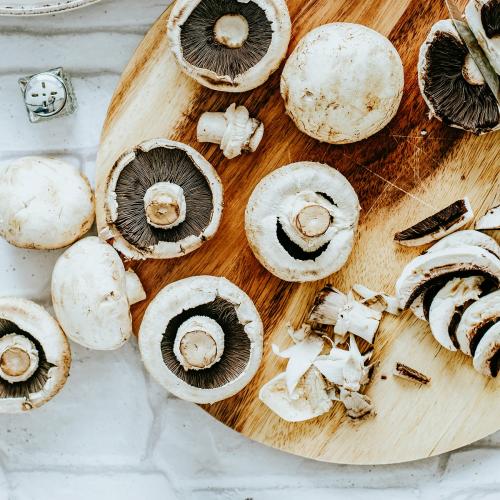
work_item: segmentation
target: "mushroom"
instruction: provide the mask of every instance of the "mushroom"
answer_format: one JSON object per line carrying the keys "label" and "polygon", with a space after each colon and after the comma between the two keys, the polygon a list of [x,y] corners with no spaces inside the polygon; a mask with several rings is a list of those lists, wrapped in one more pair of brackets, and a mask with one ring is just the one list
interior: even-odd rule
{"label": "mushroom", "polygon": [[259,315],[251,299],[240,289],[226,279],[208,276],[195,276],[170,284],[161,291],[149,305],[140,328],[139,343],[143,363],[155,380],[179,398],[201,404],[209,404],[231,397],[245,387],[254,376],[261,362],[263,343],[263,326]]}
{"label": "mushroom", "polygon": [[399,232],[394,236],[394,240],[398,243],[405,246],[420,246],[442,238],[447,235],[456,231],[470,222],[473,218],[474,214],[468,198],[464,198],[453,203],[445,208],[417,223],[409,228]]}
{"label": "mushroom", "polygon": [[71,354],[67,340],[57,323],[44,308],[26,299],[0,297],[0,413],[18,413],[37,408],[51,400],[63,387],[67,379],[71,362]]}
{"label": "mushroom", "polygon": [[475,230],[463,230],[449,235],[442,239],[427,250],[427,253],[429,253],[450,248],[456,248],[464,245],[480,247],[488,251],[500,259],[500,247],[494,238]]}
{"label": "mushroom", "polygon": [[477,221],[475,228],[478,230],[500,230],[500,205],[497,206],[492,208],[482,217]]}
{"label": "mushroom", "polygon": [[321,26],[308,33],[299,43],[287,61],[281,77],[281,92],[287,112],[301,131],[320,141],[335,144],[351,143],[362,140],[378,132],[388,124],[397,112],[403,94],[404,72],[400,56],[389,40],[377,32],[362,25],[346,23],[334,23]]}
{"label": "mushroom", "polygon": [[457,328],[456,333],[457,340],[460,348],[465,354],[474,356],[476,352],[478,344],[484,336],[488,329],[500,320],[500,290],[498,290],[482,297],[467,308],[462,316]]}
{"label": "mushroom", "polygon": [[197,132],[197,140],[203,143],[207,142],[212,143],[219,144],[226,158],[232,159],[240,155],[244,151],[255,152],[263,137],[264,131],[264,125],[258,120],[250,117],[248,110],[243,106],[237,106],[233,103],[224,113],[220,112],[209,112],[203,113],[198,123]]}
{"label": "mushroom", "polygon": [[90,230],[94,220],[94,197],[88,180],[75,167],[58,159],[39,157],[24,157],[16,160],[0,168],[0,235],[13,245],[23,248],[46,250],[62,248],[71,244]]}
{"label": "mushroom", "polygon": [[481,134],[500,129],[500,106],[496,98],[484,80],[482,75],[456,31],[450,19],[437,22],[432,28],[420,51],[418,71],[420,91],[430,110],[430,115],[442,120],[445,124],[477,134]]}
{"label": "mushroom", "polygon": [[171,49],[182,70],[201,84],[211,89],[230,92],[242,92],[250,90],[264,83],[279,66],[286,54],[291,34],[291,23],[286,2],[282,0],[177,0],[172,9],[168,23],[168,33]]}
{"label": "mushroom", "polygon": [[479,372],[487,376],[493,377],[497,377],[500,367],[500,321],[497,321],[494,325],[489,328],[479,342],[476,349],[473,360],[473,367]]}
{"label": "mushroom", "polygon": [[469,26],[483,51],[486,55],[496,73],[500,75],[500,2],[497,0],[470,0],[465,9],[465,17]]}
{"label": "mushroom", "polygon": [[248,241],[256,257],[267,270],[281,279],[292,282],[305,282],[318,280],[326,277],[339,270],[346,262],[352,249],[360,211],[358,198],[353,188],[346,178],[336,170],[326,165],[310,162],[299,162],[277,169],[262,180],[253,191],[246,209],[245,224]]}
{"label": "mushroom", "polygon": [[105,193],[103,220],[99,220],[99,235],[105,240],[112,242],[113,246],[126,257],[132,259],[160,259],[180,257],[198,248],[207,240],[213,237],[219,226],[222,214],[223,192],[221,181],[213,167],[195,150],[184,144],[163,139],[154,139],[142,143],[120,157],[106,177],[105,185],[98,190]]}
{"label": "mushroom", "polygon": [[130,306],[147,298],[136,274],[131,271],[126,271],[118,253],[109,245],[96,237],[88,237],[71,246],[57,261],[52,275],[52,300],[57,319],[67,336],[75,342],[90,349],[101,350],[114,350],[120,348],[132,334],[132,322],[130,314]]}

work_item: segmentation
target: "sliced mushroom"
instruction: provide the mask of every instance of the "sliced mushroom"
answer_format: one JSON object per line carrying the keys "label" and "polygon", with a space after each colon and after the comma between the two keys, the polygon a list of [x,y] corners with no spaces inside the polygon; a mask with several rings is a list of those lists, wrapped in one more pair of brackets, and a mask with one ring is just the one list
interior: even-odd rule
{"label": "sliced mushroom", "polygon": [[67,379],[71,362],[71,354],[67,339],[57,323],[44,308],[30,301],[17,298],[0,298],[0,413],[18,413],[40,407],[54,397],[63,387]]}
{"label": "sliced mushroom", "polygon": [[497,0],[470,0],[465,9],[465,17],[479,44],[488,58],[496,73],[500,74],[500,2]]}
{"label": "sliced mushroom", "polygon": [[429,377],[415,369],[412,368],[398,361],[394,370],[394,375],[403,379],[423,385],[428,385],[431,381]]}
{"label": "sliced mushroom", "polygon": [[153,139],[139,145],[133,150],[121,156],[108,174],[105,186],[100,186],[99,191],[105,193],[103,217],[99,222],[99,235],[105,240],[112,242],[113,246],[127,258],[136,259],[152,258],[157,259],[180,257],[198,248],[207,240],[213,237],[219,227],[223,205],[223,189],[220,179],[212,166],[195,150],[184,144],[163,139]]}
{"label": "sliced mushroom", "polygon": [[500,230],[500,205],[497,206],[492,208],[482,217],[477,221],[475,228],[478,230]]}
{"label": "sliced mushroom", "polygon": [[453,203],[442,210],[428,217],[407,229],[397,233],[393,239],[400,244],[406,246],[420,246],[442,238],[447,235],[456,231],[470,222],[473,218],[474,214],[468,198],[464,198]]}
{"label": "sliced mushroom", "polygon": [[281,94],[284,100],[287,112],[301,131],[318,140],[335,144],[350,143],[362,140],[374,134],[386,126],[396,114],[402,97],[404,82],[403,66],[399,54],[389,40],[379,33],[361,25],[348,23],[334,23],[321,26],[308,33],[299,43],[287,61],[281,77]]}
{"label": "sliced mushroom", "polygon": [[500,320],[500,289],[481,298],[468,307],[462,316],[457,328],[456,335],[460,348],[465,354],[474,356],[476,352],[478,344],[490,327]]}
{"label": "sliced mushroom", "polygon": [[52,294],[53,304],[57,319],[68,337],[75,342],[87,348],[99,350],[112,350],[120,348],[132,335],[132,322],[130,314],[130,306],[146,298],[142,285],[133,271],[126,271],[118,253],[109,245],[96,237],[88,237],[78,242],[68,249],[58,260],[54,269],[52,279]]}
{"label": "sliced mushroom", "polygon": [[473,367],[479,372],[487,376],[494,377],[498,375],[500,367],[500,320],[488,329],[478,344],[473,359]]}
{"label": "sliced mushroom", "polygon": [[351,252],[359,217],[359,203],[356,193],[346,178],[336,170],[326,165],[310,162],[301,162],[285,166],[274,171],[262,180],[254,190],[247,205],[245,223],[248,241],[256,257],[267,270],[285,281],[300,282],[315,281],[326,277],[339,270],[346,262]]}
{"label": "sliced mushroom", "polygon": [[494,238],[475,230],[463,230],[449,235],[442,239],[427,250],[428,253],[446,249],[459,247],[464,245],[475,246],[482,248],[490,252],[497,257],[500,258],[500,246]]}
{"label": "sliced mushroom", "polygon": [[263,137],[264,131],[264,125],[259,120],[250,117],[248,110],[243,106],[237,106],[233,103],[224,113],[220,112],[209,112],[203,113],[198,123],[197,132],[197,140],[202,143],[206,142],[219,144],[226,158],[231,159],[241,155],[242,151],[255,152]]}
{"label": "sliced mushroom", "polygon": [[150,374],[163,386],[179,398],[202,404],[212,403],[231,397],[245,387],[254,376],[261,362],[263,343],[263,326],[259,315],[251,299],[241,290],[226,279],[207,276],[196,276],[173,283],[164,288],[148,306],[139,332],[139,345],[143,362]]}
{"label": "sliced mushroom", "polygon": [[58,159],[39,157],[24,157],[0,168],[0,235],[13,245],[23,248],[46,250],[62,248],[71,244],[90,230],[94,220],[94,198],[88,179],[71,165]]}
{"label": "sliced mushroom", "polygon": [[493,93],[485,82],[483,77],[455,29],[450,19],[437,22],[432,28],[425,42],[420,49],[418,73],[421,93],[430,110],[430,114],[443,121],[445,124],[478,134],[486,133],[500,128],[500,107]]}
{"label": "sliced mushroom", "polygon": [[380,312],[387,312],[393,315],[399,315],[401,311],[398,298],[382,292],[376,292],[361,284],[355,284],[352,289],[358,295],[363,299],[363,304]]}
{"label": "sliced mushroom", "polygon": [[168,33],[171,49],[183,71],[203,85],[211,89],[230,92],[242,92],[250,90],[264,83],[279,66],[286,54],[291,34],[291,23],[286,2],[282,0],[177,0],[172,9],[168,23]]}

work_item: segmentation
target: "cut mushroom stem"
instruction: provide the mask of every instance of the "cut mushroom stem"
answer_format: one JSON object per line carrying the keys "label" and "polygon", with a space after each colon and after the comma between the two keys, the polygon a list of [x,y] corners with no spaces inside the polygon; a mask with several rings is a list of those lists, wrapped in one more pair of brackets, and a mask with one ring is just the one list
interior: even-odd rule
{"label": "cut mushroom stem", "polygon": [[497,206],[492,208],[482,217],[477,221],[475,228],[479,230],[500,230],[500,205]]}
{"label": "cut mushroom stem", "polygon": [[135,272],[131,270],[127,270],[125,274],[125,283],[127,296],[129,305],[133,305],[146,299],[146,294],[139,278]]}
{"label": "cut mushroom stem", "polygon": [[38,367],[39,363],[39,357],[37,348],[31,340],[24,336],[13,333],[6,335],[0,339],[0,377],[12,384],[26,381],[34,374]]}
{"label": "cut mushroom stem", "polygon": [[312,238],[322,236],[330,227],[332,218],[327,208],[317,204],[310,204],[312,205],[307,205],[301,208],[297,214],[294,221],[296,229],[305,237]]}
{"label": "cut mushroom stem", "polygon": [[462,72],[463,76],[468,83],[472,85],[484,85],[485,81],[483,76],[480,70],[471,55],[469,53],[465,56],[465,60],[462,68]]}
{"label": "cut mushroom stem", "polygon": [[144,203],[146,215],[148,223],[154,227],[162,229],[170,229],[184,222],[186,215],[186,203],[183,190],[180,186],[169,182],[160,182],[151,186],[146,192],[144,198]]}
{"label": "cut mushroom stem", "polygon": [[247,20],[244,16],[237,14],[228,14],[219,18],[216,22],[214,28],[214,32],[215,40],[220,44],[230,48],[241,48],[246,40],[248,39],[249,31],[249,25]]}

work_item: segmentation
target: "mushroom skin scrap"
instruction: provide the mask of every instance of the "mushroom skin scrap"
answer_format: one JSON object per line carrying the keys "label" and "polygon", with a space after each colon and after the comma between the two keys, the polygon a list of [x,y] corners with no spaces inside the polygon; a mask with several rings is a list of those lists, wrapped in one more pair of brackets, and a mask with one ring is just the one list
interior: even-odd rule
{"label": "mushroom skin scrap", "polygon": [[374,408],[371,399],[367,396],[358,392],[347,390],[343,388],[340,388],[339,399],[344,405],[347,411],[348,416],[354,419],[359,419],[372,414]]}

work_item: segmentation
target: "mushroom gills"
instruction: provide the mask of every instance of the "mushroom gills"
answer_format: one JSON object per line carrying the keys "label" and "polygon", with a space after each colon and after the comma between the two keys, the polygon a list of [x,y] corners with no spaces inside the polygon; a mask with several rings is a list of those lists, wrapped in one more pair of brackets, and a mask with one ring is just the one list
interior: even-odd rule
{"label": "mushroom gills", "polygon": [[500,205],[499,205],[492,208],[482,217],[477,221],[475,228],[479,230],[500,230]]}
{"label": "mushroom gills", "polygon": [[484,375],[492,377],[497,377],[500,369],[500,321],[496,321],[485,333],[479,342],[476,349],[473,360],[473,365],[476,370]]}

